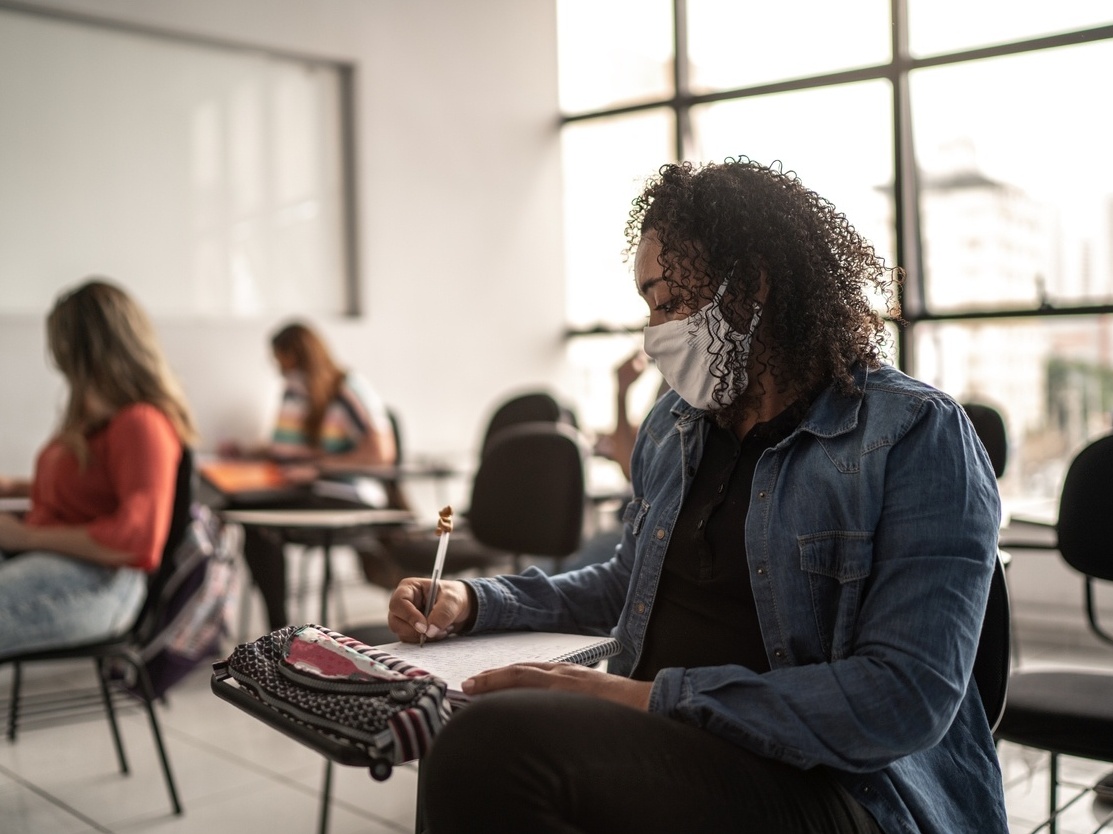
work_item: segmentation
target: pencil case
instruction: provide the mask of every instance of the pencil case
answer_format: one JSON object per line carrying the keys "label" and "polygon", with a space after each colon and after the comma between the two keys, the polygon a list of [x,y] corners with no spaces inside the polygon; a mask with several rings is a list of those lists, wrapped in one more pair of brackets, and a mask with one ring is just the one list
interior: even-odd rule
{"label": "pencil case", "polygon": [[390,766],[421,758],[449,716],[452,707],[446,697],[446,682],[385,653],[346,636],[314,624],[288,626],[236,647],[226,660],[214,664],[215,673],[228,676],[262,704],[301,727],[362,750],[384,766],[372,770],[373,777],[385,780],[390,774]]}

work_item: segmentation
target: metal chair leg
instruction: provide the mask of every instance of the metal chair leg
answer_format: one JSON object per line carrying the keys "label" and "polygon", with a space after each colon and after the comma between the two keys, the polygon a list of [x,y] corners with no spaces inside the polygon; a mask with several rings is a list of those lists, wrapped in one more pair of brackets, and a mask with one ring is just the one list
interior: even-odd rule
{"label": "metal chair leg", "polygon": [[332,770],[333,764],[331,760],[325,758],[325,767],[320,802],[320,810],[318,830],[318,834],[327,834],[328,828],[331,799]]}
{"label": "metal chair leg", "polygon": [[1049,816],[1049,825],[1048,830],[1049,834],[1057,834],[1058,830],[1058,754],[1051,751],[1049,765],[1049,779],[1050,783],[1049,790],[1050,801]]}
{"label": "metal chair leg", "polygon": [[182,808],[166,751],[154,706],[155,697],[150,679],[145,666],[138,658],[129,658],[129,662],[136,668],[151,729],[153,735],[171,802],[174,814],[182,815]]}
{"label": "metal chair leg", "polygon": [[9,741],[15,741],[17,729],[21,686],[21,664],[17,662],[13,664],[11,696],[9,706],[8,725],[7,734]]}
{"label": "metal chair leg", "polygon": [[96,670],[102,698],[109,723],[116,751],[121,773],[128,774],[130,771],[120,732],[108,681],[108,667],[105,658],[96,658]]}

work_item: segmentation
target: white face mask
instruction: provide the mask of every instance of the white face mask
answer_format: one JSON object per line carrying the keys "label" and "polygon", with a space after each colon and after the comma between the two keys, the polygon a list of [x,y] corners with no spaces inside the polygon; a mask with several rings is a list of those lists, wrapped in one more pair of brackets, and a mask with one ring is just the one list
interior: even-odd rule
{"label": "white face mask", "polygon": [[[748,362],[753,336],[760,319],[761,305],[755,302],[754,312],[747,334],[738,334],[726,321],[718,304],[726,287],[724,283],[710,303],[686,318],[646,327],[644,331],[644,350],[656,363],[664,379],[683,399],[696,408],[711,409],[721,406],[712,397],[720,379],[712,374],[713,363],[720,367],[724,359],[740,353],[743,370]],[[742,370],[741,379],[736,380],[732,371],[727,372],[727,389],[722,407],[728,405],[748,386],[746,371]]]}

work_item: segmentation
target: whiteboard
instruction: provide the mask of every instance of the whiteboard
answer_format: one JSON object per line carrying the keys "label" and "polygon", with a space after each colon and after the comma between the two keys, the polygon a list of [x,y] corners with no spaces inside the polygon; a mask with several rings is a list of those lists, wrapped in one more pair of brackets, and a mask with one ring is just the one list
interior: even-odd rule
{"label": "whiteboard", "polygon": [[349,66],[57,17],[26,13],[0,6],[0,313],[42,315],[60,289],[96,274],[126,285],[151,313],[226,315],[354,313],[357,281],[350,240],[350,160],[344,155]]}

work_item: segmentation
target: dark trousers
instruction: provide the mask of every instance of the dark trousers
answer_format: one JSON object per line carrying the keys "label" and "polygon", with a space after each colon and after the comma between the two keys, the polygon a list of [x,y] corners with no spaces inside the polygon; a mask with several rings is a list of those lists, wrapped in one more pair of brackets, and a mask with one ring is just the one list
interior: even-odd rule
{"label": "dark trousers", "polygon": [[804,771],[758,756],[681,722],[586,696],[537,690],[517,690],[480,697],[449,720],[421,765],[420,799],[428,834],[512,832],[576,834],[727,832],[742,834],[881,834],[872,817],[823,769]]}

